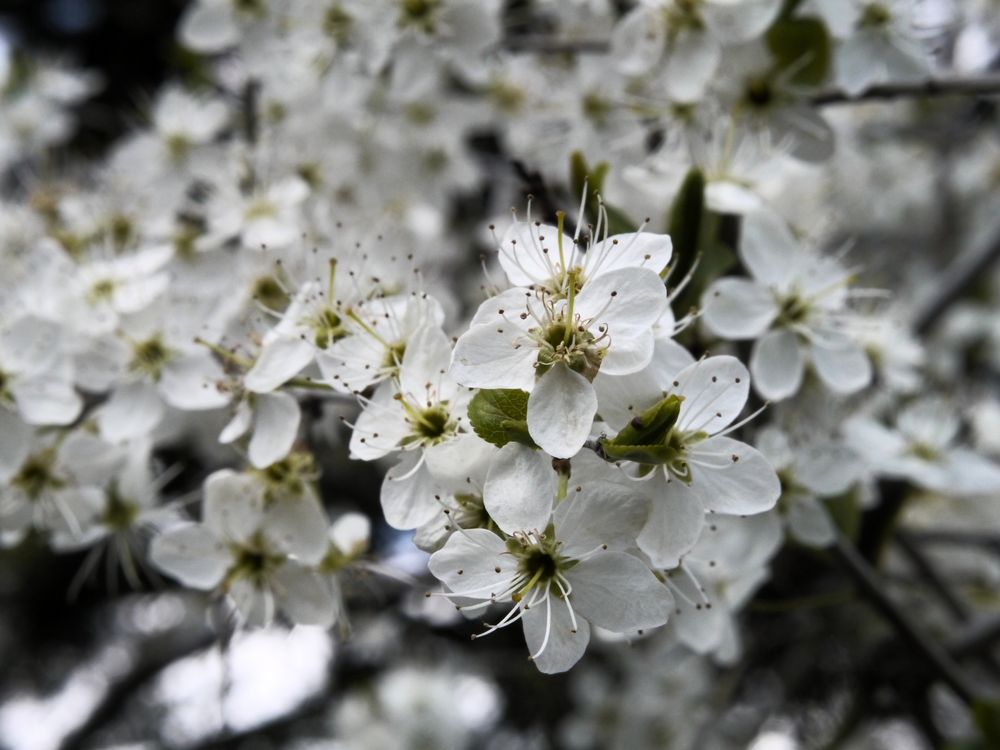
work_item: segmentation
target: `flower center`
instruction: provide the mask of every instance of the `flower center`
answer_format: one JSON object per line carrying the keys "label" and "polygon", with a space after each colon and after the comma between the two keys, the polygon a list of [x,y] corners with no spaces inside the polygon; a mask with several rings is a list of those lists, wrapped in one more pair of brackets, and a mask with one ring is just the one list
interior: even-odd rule
{"label": "flower center", "polygon": [[130,370],[148,375],[152,380],[158,380],[164,366],[170,358],[171,353],[169,349],[163,342],[159,333],[143,341],[135,343],[133,347],[132,359],[129,365]]}
{"label": "flower center", "polygon": [[870,3],[864,7],[858,21],[858,27],[879,28],[887,26],[892,19],[891,12],[887,7],[880,3]]}
{"label": "flower center", "polygon": [[138,505],[122,497],[116,485],[112,484],[107,493],[107,503],[100,521],[108,527],[116,531],[124,530],[130,527],[138,515]]}
{"label": "flower center", "polygon": [[271,504],[280,498],[299,497],[303,495],[307,483],[316,479],[317,474],[313,458],[310,453],[294,450],[283,459],[261,470],[255,470],[256,474],[262,479],[265,486],[265,503]]}
{"label": "flower center", "polygon": [[343,7],[340,3],[334,3],[326,11],[323,21],[323,31],[335,41],[342,43],[348,40],[353,22],[353,18]]}
{"label": "flower center", "polygon": [[45,491],[50,489],[55,490],[63,486],[64,482],[54,475],[53,469],[56,453],[52,450],[47,450],[28,457],[11,481],[12,485],[19,488],[32,500],[38,500]]}
{"label": "flower center", "polygon": [[400,11],[398,20],[399,26],[411,26],[429,34],[435,33],[436,24],[435,14],[441,0],[399,0]]}

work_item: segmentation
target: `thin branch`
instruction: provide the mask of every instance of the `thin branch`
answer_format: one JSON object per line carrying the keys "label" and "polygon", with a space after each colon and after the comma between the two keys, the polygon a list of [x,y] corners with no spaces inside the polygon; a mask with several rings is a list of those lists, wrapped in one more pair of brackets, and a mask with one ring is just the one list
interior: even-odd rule
{"label": "thin branch", "polygon": [[918,309],[914,319],[914,330],[922,335],[928,333],[949,308],[969,291],[1000,258],[1000,237],[995,237],[990,244],[964,253],[954,260],[949,267],[944,270],[935,286],[935,292]]}
{"label": "thin branch", "polygon": [[838,534],[835,544],[831,550],[858,587],[860,591],[911,647],[914,651],[923,656],[939,677],[969,706],[977,700],[977,693],[957,663],[939,644],[932,640],[913,623],[896,603],[887,596],[877,574],[847,538],[842,534]]}
{"label": "thin branch", "polygon": [[920,548],[916,540],[907,532],[899,528],[894,535],[894,541],[899,549],[909,561],[920,577],[935,593],[948,611],[958,620],[964,622],[970,619],[972,613],[971,608],[950,587]]}
{"label": "thin branch", "polygon": [[946,78],[914,83],[899,83],[874,86],[853,97],[839,90],[832,90],[815,94],[811,100],[812,104],[819,106],[842,104],[849,104],[862,101],[951,96],[1000,96],[1000,75]]}
{"label": "thin branch", "polygon": [[1000,614],[993,614],[973,621],[957,631],[956,635],[949,640],[947,647],[950,654],[956,658],[970,655],[980,651],[989,650],[1000,638]]}

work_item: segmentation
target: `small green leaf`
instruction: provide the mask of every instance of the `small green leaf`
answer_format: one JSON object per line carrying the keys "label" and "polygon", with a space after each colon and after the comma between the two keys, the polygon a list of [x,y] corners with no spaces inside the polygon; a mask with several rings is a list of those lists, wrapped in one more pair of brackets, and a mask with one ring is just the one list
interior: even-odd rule
{"label": "small green leaf", "polygon": [[678,278],[682,278],[688,271],[696,256],[699,244],[704,206],[705,179],[703,173],[697,168],[693,168],[688,171],[670,208],[668,216],[668,231],[672,240],[676,261],[679,265],[676,272]]}
{"label": "small green leaf", "polygon": [[611,461],[626,460],[648,465],[663,464],[675,458],[677,454],[676,447],[670,444],[670,433],[676,422],[679,414],[682,398],[672,394],[635,417],[612,439],[603,438],[600,442],[600,451],[605,459]]}
{"label": "small green leaf", "polygon": [[790,79],[792,83],[807,86],[818,86],[824,83],[830,73],[831,65],[831,40],[826,26],[819,19],[804,17],[796,17],[777,21],[765,35],[766,42],[779,70],[796,70]]}
{"label": "small green leaf", "polygon": [[994,700],[980,700],[973,704],[972,711],[976,725],[988,747],[1000,747],[1000,701]]}
{"label": "small green leaf", "polygon": [[476,434],[484,440],[501,448],[509,442],[518,442],[532,448],[538,447],[529,435],[526,420],[529,393],[515,389],[491,389],[479,391],[471,400],[468,409],[470,421]]}

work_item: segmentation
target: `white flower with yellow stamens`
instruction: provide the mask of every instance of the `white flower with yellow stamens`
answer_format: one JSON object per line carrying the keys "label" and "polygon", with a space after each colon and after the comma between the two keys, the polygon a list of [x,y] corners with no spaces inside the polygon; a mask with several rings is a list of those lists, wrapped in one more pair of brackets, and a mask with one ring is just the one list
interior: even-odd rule
{"label": "white flower with yellow stamens", "polygon": [[628,553],[648,511],[645,498],[623,486],[604,481],[571,487],[567,497],[553,509],[558,480],[544,455],[513,443],[502,450],[487,479],[484,502],[504,536],[482,528],[456,531],[428,563],[431,571],[449,590],[448,596],[463,603],[459,608],[468,613],[486,609],[495,603],[509,605],[506,614],[483,635],[521,620],[531,658],[542,673],[565,672],[579,660],[589,643],[591,624],[618,633],[633,633],[665,624],[673,603],[669,592],[638,557]]}
{"label": "white flower with yellow stamens", "polygon": [[853,393],[868,385],[872,376],[872,366],[854,331],[859,319],[848,307],[852,297],[868,292],[848,290],[853,275],[834,258],[819,256],[802,247],[781,218],[772,212],[758,211],[745,215],[739,253],[753,279],[729,277],[718,280],[707,289],[703,298],[704,322],[713,333],[728,339],[755,339],[750,364],[756,390],[766,399],[779,400],[793,396],[801,386],[807,361],[829,390],[841,394]]}

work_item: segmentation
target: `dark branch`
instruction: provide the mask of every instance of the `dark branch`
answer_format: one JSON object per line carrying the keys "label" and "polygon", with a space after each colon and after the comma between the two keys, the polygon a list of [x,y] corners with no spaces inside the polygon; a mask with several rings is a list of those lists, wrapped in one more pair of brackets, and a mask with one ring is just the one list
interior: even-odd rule
{"label": "dark branch", "polygon": [[847,538],[838,533],[836,542],[831,551],[848,573],[860,591],[880,614],[886,619],[913,650],[923,656],[937,675],[969,706],[977,700],[976,692],[959,666],[944,649],[915,626],[902,610],[883,591],[883,584],[876,573]]}
{"label": "dark branch", "polygon": [[1000,258],[1000,237],[995,237],[991,243],[980,248],[963,253],[941,274],[939,282],[935,286],[935,292],[918,309],[914,319],[914,330],[922,335],[930,331],[947,310],[967,293]]}
{"label": "dark branch", "polygon": [[811,100],[814,105],[819,106],[854,103],[859,101],[886,100],[905,98],[956,96],[1000,96],[1000,75],[978,77],[938,79],[917,83],[899,83],[874,86],[852,97],[839,90],[831,90],[814,95]]}

